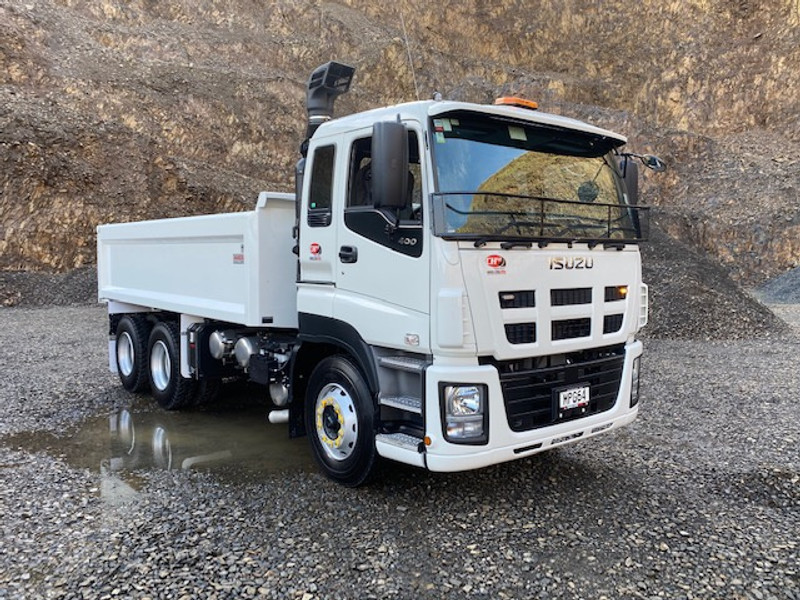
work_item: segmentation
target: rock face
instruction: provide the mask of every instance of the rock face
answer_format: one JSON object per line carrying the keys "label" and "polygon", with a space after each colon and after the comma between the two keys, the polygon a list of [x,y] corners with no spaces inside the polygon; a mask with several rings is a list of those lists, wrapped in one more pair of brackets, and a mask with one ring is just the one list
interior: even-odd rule
{"label": "rock face", "polygon": [[292,190],[292,169],[304,128],[304,85],[312,68],[335,57],[358,67],[352,93],[338,101],[339,114],[410,99],[439,91],[449,98],[485,102],[500,94],[517,93],[535,98],[544,110],[572,115],[627,134],[634,149],[659,153],[672,167],[666,175],[646,178],[643,192],[662,228],[708,255],[743,283],[757,283],[800,262],[800,98],[800,6],[796,0],[680,0],[609,3],[584,0],[497,1],[469,0],[430,2],[399,0],[387,6],[365,0],[266,2],[247,0],[176,0],[168,3],[149,0],[0,0],[0,270],[66,270],[94,262],[94,227],[100,223],[250,208],[260,189]]}

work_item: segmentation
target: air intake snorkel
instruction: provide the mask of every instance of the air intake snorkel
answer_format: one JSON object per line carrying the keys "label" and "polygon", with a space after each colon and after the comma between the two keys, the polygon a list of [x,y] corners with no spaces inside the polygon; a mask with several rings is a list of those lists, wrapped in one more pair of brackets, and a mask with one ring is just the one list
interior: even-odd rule
{"label": "air intake snorkel", "polygon": [[305,158],[308,148],[308,142],[320,125],[332,118],[335,99],[348,91],[355,71],[354,67],[332,61],[319,67],[312,72],[307,85],[307,108],[308,122],[306,138],[301,146],[301,153]]}
{"label": "air intake snorkel", "polygon": [[[300,147],[301,157],[296,164],[295,190],[296,196],[296,222],[294,230],[294,238],[298,241],[299,233],[299,223],[306,157],[308,152],[309,141],[319,126],[332,118],[335,99],[348,91],[355,71],[354,67],[332,61],[318,67],[312,72],[307,85],[307,108],[308,122],[306,136]],[[299,256],[299,240],[292,251]],[[299,278],[299,264],[298,266],[298,280]]]}

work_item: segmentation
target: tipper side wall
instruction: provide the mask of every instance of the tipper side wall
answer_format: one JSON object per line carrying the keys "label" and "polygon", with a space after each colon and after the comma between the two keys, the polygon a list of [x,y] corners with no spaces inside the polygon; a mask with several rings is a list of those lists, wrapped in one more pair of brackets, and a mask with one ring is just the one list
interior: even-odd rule
{"label": "tipper side wall", "polygon": [[100,300],[111,300],[156,309],[256,327],[297,328],[296,295],[296,256],[292,253],[295,206],[293,195],[262,193],[254,211],[98,226],[98,296]]}

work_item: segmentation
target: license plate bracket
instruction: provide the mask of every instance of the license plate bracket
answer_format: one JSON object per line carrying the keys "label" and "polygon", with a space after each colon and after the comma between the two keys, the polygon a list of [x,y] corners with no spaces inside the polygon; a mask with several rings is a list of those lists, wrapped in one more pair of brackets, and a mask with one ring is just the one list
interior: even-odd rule
{"label": "license plate bracket", "polygon": [[590,403],[591,391],[590,385],[586,384],[578,384],[567,387],[560,388],[554,391],[555,400],[557,401],[556,408],[560,417],[562,417],[585,413]]}

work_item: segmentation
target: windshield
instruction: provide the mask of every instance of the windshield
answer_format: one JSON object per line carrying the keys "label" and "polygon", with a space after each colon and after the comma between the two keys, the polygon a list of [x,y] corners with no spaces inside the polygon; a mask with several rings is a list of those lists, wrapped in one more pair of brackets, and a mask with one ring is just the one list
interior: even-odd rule
{"label": "windshield", "polygon": [[473,239],[482,242],[493,240],[531,240],[570,241],[641,240],[640,217],[641,207],[628,206],[611,150],[622,143],[618,140],[582,132],[508,121],[483,115],[460,113],[433,119],[433,142],[438,191],[434,196],[436,234],[450,238]]}

